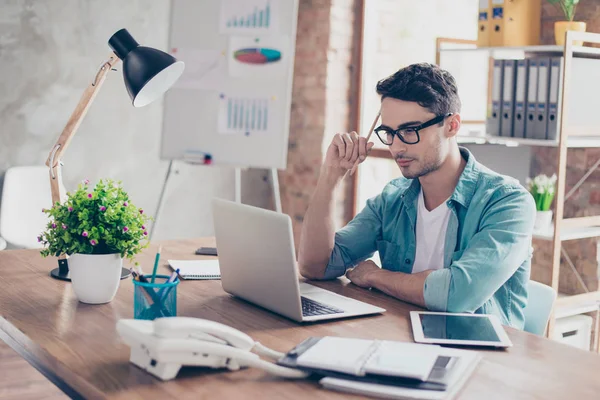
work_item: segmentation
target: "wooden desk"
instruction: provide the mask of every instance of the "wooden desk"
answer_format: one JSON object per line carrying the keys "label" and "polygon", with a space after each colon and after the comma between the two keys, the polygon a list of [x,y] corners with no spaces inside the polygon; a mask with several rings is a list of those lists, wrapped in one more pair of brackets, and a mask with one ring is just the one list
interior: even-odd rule
{"label": "wooden desk", "polygon": [[[234,399],[299,398],[324,399],[352,397],[321,389],[316,382],[282,380],[255,369],[232,372],[213,372],[196,368],[183,369],[176,380],[163,383],[128,362],[129,348],[121,342],[114,326],[119,318],[132,318],[133,286],[130,280],[122,281],[117,296],[111,303],[103,305],[85,305],[77,301],[69,284],[49,278],[49,272],[55,265],[55,258],[42,259],[37,250],[0,251],[0,337],[62,388],[74,391],[86,398],[146,399],[151,398],[169,399],[228,398]],[[237,299],[223,292],[219,281],[183,281],[178,288],[178,315],[206,318],[223,323],[243,331],[270,348],[285,352],[307,337],[325,335],[412,341],[409,313],[414,307],[377,292],[368,291],[339,280],[317,284],[335,292],[379,305],[387,309],[384,315],[310,324],[303,326]],[[600,399],[600,356],[515,330],[507,329],[514,346],[506,351],[483,351],[484,358],[457,399],[552,399],[557,398]],[[166,259],[193,259],[196,247],[215,245],[211,239],[164,243],[160,269],[167,273]],[[146,272],[150,272],[157,246],[151,246],[139,259]]]}

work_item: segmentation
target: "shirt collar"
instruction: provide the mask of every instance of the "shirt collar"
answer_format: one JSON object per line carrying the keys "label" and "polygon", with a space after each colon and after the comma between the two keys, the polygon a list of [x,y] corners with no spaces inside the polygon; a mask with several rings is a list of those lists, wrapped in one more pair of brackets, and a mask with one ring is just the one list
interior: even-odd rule
{"label": "shirt collar", "polygon": [[[465,167],[459,178],[459,180],[450,200],[462,205],[463,207],[468,208],[469,205],[477,186],[477,182],[479,178],[480,170],[472,153],[467,149],[463,147],[459,147],[460,154],[466,162]],[[413,181],[403,194],[404,201],[409,204],[414,205],[418,197],[421,187],[420,183],[418,179],[413,179]]]}

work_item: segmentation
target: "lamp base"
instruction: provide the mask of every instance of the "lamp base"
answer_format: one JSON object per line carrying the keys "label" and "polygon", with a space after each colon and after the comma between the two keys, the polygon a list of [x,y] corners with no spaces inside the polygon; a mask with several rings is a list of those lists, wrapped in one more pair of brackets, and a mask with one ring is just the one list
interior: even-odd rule
{"label": "lamp base", "polygon": [[[67,281],[71,281],[69,274],[68,264],[66,259],[58,259],[59,267],[54,269],[50,272],[51,277],[60,280]],[[130,277],[131,273],[129,269],[121,268],[121,280]]]}

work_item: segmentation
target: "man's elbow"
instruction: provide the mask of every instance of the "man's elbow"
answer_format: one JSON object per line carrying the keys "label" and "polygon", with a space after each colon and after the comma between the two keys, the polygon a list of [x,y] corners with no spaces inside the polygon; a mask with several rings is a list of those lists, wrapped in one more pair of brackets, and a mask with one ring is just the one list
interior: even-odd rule
{"label": "man's elbow", "polygon": [[326,266],[313,265],[299,264],[299,269],[300,273],[304,278],[312,280],[322,280],[325,276]]}
{"label": "man's elbow", "polygon": [[484,301],[479,301],[479,299],[473,297],[467,298],[460,296],[456,296],[456,298],[449,298],[446,311],[452,313],[473,313],[483,305]]}

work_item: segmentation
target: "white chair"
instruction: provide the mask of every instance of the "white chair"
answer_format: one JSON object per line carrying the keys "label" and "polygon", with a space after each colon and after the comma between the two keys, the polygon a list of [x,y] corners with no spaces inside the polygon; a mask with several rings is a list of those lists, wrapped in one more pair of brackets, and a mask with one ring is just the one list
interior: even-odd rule
{"label": "white chair", "polygon": [[538,335],[543,336],[548,322],[557,293],[551,287],[535,281],[530,280],[528,284],[528,303],[524,311],[525,321],[524,331]]}
{"label": "white chair", "polygon": [[24,166],[10,168],[5,172],[0,209],[0,235],[7,243],[9,248],[42,248],[37,238],[46,228],[48,221],[47,214],[43,213],[42,209],[51,207],[52,201],[49,177],[49,169],[45,166]]}

